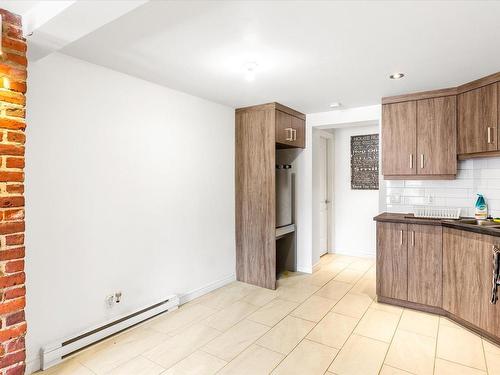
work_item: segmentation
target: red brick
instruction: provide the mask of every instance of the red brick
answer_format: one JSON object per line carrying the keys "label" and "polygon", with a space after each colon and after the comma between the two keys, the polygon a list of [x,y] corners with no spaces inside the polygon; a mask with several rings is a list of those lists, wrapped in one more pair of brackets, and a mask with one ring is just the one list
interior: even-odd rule
{"label": "red brick", "polygon": [[24,108],[10,107],[6,107],[5,109],[5,113],[7,116],[23,118],[25,117],[25,110]]}
{"label": "red brick", "polygon": [[23,362],[22,364],[19,365],[14,367],[9,368],[5,374],[6,375],[24,375],[26,366]]}
{"label": "red brick", "polygon": [[8,184],[6,187],[7,192],[12,194],[16,193],[20,194],[24,193],[24,185],[22,184]]}
{"label": "red brick", "polygon": [[3,216],[5,221],[16,221],[23,220],[25,216],[25,213],[23,209],[15,209],[13,210],[7,210],[3,212],[4,216]]}
{"label": "red brick", "polygon": [[[25,162],[24,158],[8,157],[6,160],[6,167],[9,168],[17,168],[21,169],[25,167]],[[10,180],[8,181],[12,181],[14,180]]]}
{"label": "red brick", "polygon": [[[25,297],[15,299],[3,302],[0,306],[0,314],[3,314],[15,312],[24,309],[25,305]],[[3,337],[2,336],[2,331],[0,331],[0,342],[11,338],[15,337],[17,336]],[[7,332],[5,335],[9,336],[8,335]]]}
{"label": "red brick", "polygon": [[22,196],[12,196],[10,197],[0,197],[0,208],[19,207],[23,207],[25,202],[24,201],[24,197]]}
{"label": "red brick", "polygon": [[6,236],[6,244],[7,246],[18,245],[23,245],[24,243],[24,234],[13,234],[15,235],[10,235]]}
{"label": "red brick", "polygon": [[11,273],[22,272],[24,269],[24,264],[25,264],[24,260],[14,260],[16,261],[11,261],[6,263],[5,268],[5,272],[7,273]]}
{"label": "red brick", "polygon": [[22,273],[12,274],[14,275],[4,276],[0,277],[0,288],[4,288],[13,286],[18,285],[24,284],[25,280],[25,276],[24,272],[20,272]]}
{"label": "red brick", "polygon": [[25,67],[27,66],[27,58],[23,55],[16,54],[12,53],[3,53],[4,58],[5,60],[3,61],[11,62],[19,65]]}
{"label": "red brick", "polygon": [[14,132],[11,131],[7,132],[7,141],[12,142],[24,144],[26,139],[26,137],[24,133],[20,132]]}
{"label": "red brick", "polygon": [[[12,326],[21,323],[25,321],[25,312],[22,310],[12,314],[8,315],[6,318],[6,327]],[[15,350],[10,350],[8,346],[7,351],[7,352],[11,352]]]}
{"label": "red brick", "polygon": [[22,29],[11,24],[4,24],[3,30],[6,35],[11,38],[17,39],[25,41],[25,39],[23,36]]}
{"label": "red brick", "polygon": [[4,301],[11,300],[21,297],[25,296],[26,295],[26,291],[24,287],[19,287],[21,288],[14,288],[6,290],[3,292],[4,296]]}
{"label": "red brick", "polygon": [[27,75],[26,69],[19,69],[0,62],[0,75],[4,75],[9,77],[10,79],[15,80],[22,81],[26,81]]}
{"label": "red brick", "polygon": [[25,224],[24,221],[20,221],[22,222],[14,222],[0,223],[0,235],[11,234],[15,233],[24,232],[25,228]]}
{"label": "red brick", "polygon": [[21,93],[10,91],[0,91],[0,101],[3,101],[16,104],[20,104],[24,106],[26,104],[26,100],[25,96]]}
{"label": "red brick", "polygon": [[10,353],[5,355],[5,356],[0,359],[0,368],[5,368],[20,362],[23,362],[26,358],[24,350],[13,353]]}
{"label": "red brick", "polygon": [[13,145],[9,144],[0,144],[0,155],[7,155],[20,156],[24,156],[24,152],[25,150],[24,146]]}
{"label": "red brick", "polygon": [[15,14],[3,9],[0,9],[0,13],[2,16],[2,21],[5,23],[12,24],[18,27],[22,26],[21,16]]}
{"label": "red brick", "polygon": [[27,44],[23,41],[18,39],[6,37],[2,38],[2,46],[6,48],[7,48],[21,52],[26,52],[27,48]]}
{"label": "red brick", "polygon": [[[6,347],[6,351],[9,353],[10,353],[25,349],[25,337],[20,337],[17,339],[15,339],[7,343]],[[22,312],[23,318],[24,316],[24,312]]]}
{"label": "red brick", "polygon": [[25,247],[21,247],[12,249],[6,250],[4,250],[0,251],[0,261],[10,260],[24,258],[25,254]]}
{"label": "red brick", "polygon": [[3,88],[18,92],[25,93],[26,93],[26,83],[24,82],[13,81],[11,80],[0,79],[0,87]]}
{"label": "red brick", "polygon": [[[0,182],[23,182],[24,180],[24,173],[22,172],[0,172]],[[12,168],[21,168],[19,167],[9,167]]]}
{"label": "red brick", "polygon": [[16,130],[24,130],[26,126],[24,122],[14,119],[0,118],[0,128]]}

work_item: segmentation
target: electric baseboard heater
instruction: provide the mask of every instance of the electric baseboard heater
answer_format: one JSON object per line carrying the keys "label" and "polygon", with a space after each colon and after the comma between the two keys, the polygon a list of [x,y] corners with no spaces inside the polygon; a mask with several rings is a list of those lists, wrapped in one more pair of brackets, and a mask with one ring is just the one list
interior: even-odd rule
{"label": "electric baseboard heater", "polygon": [[179,305],[179,300],[178,296],[171,296],[165,300],[136,312],[117,319],[105,324],[69,338],[63,339],[42,348],[41,357],[41,365],[43,371],[61,362],[65,357],[99,341],[109,337],[124,330],[142,322],[159,314],[177,309]]}

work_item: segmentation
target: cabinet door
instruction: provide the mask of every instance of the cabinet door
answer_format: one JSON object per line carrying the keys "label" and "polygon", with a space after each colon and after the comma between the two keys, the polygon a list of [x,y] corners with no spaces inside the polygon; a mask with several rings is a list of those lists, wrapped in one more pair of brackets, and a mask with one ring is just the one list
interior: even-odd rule
{"label": "cabinet door", "polygon": [[398,223],[389,223],[377,222],[377,265],[376,269],[377,279],[377,295],[402,300],[407,300],[408,294],[407,279],[407,225]]}
{"label": "cabinet door", "polygon": [[416,101],[411,101],[399,103],[383,105],[382,112],[382,168],[383,174],[388,176],[393,175],[416,175],[416,169]]}
{"label": "cabinet door", "polygon": [[438,307],[442,306],[442,226],[418,225],[408,225],[408,300],[412,302]]}
{"label": "cabinet door", "polygon": [[291,126],[294,130],[294,140],[293,144],[297,147],[301,148],[305,148],[305,120],[292,116],[292,122]]}
{"label": "cabinet door", "polygon": [[494,305],[490,304],[493,266],[492,257],[492,245],[500,243],[500,238],[447,228],[443,228],[443,308],[455,315],[495,335],[500,337],[500,304]]}
{"label": "cabinet door", "polygon": [[457,171],[456,131],[456,96],[448,96],[446,97],[434,98],[417,101],[417,174],[422,175],[455,175]]}
{"label": "cabinet door", "polygon": [[494,151],[498,149],[498,129],[497,125],[498,99],[498,87],[496,83],[463,93],[458,95],[458,153],[462,154]]}
{"label": "cabinet door", "polygon": [[276,110],[275,113],[275,142],[284,145],[293,145],[293,135],[292,120],[292,116],[286,113]]}

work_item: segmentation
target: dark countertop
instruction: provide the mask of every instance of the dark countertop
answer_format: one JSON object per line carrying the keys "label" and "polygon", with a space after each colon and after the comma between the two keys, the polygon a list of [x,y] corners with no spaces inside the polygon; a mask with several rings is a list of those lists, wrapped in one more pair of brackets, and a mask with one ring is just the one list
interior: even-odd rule
{"label": "dark countertop", "polygon": [[500,223],[498,228],[490,228],[492,227],[462,223],[457,220],[441,219],[418,218],[411,214],[383,213],[375,217],[374,216],[374,221],[381,222],[406,223],[407,224],[436,225],[482,234],[500,237]]}

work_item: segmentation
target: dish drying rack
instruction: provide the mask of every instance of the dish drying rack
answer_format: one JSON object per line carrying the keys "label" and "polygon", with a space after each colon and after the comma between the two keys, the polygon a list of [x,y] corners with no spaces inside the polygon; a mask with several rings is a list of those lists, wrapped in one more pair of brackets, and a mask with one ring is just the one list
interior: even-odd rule
{"label": "dish drying rack", "polygon": [[461,210],[460,208],[450,208],[428,207],[414,207],[414,216],[417,217],[422,218],[445,219],[459,219]]}

